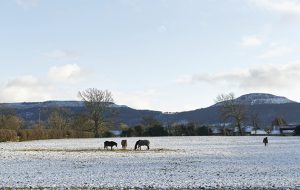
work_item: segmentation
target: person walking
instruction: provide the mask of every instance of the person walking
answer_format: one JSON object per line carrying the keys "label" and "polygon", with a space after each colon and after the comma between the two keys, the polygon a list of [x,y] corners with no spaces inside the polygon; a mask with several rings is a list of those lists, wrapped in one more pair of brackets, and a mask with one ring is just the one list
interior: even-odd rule
{"label": "person walking", "polygon": [[266,147],[268,143],[268,138],[266,136],[263,140],[263,142],[265,145]]}

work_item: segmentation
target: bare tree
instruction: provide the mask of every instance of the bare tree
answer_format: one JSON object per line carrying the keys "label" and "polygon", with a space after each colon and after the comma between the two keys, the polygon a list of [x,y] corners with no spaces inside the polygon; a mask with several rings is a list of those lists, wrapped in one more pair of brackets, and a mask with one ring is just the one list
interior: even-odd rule
{"label": "bare tree", "polygon": [[277,118],[276,116],[272,122],[272,126],[275,126],[273,125],[278,126],[282,126],[287,124],[287,123],[282,116],[277,116]]}
{"label": "bare tree", "polygon": [[24,122],[23,121],[20,117],[17,116],[15,110],[7,107],[1,104],[0,105],[0,128],[4,128],[17,130],[21,128],[22,127]]}
{"label": "bare tree", "polygon": [[251,122],[253,127],[256,129],[258,129],[258,128],[260,124],[260,119],[258,113],[252,111],[251,113],[250,111],[250,122]]}
{"label": "bare tree", "polygon": [[243,132],[241,127],[242,123],[246,118],[246,110],[245,106],[235,99],[235,97],[233,93],[228,93],[230,94],[222,94],[217,97],[216,101],[218,106],[220,106],[220,110],[221,118],[222,119],[225,121],[231,119],[232,119],[236,122],[235,123],[239,130],[241,136],[242,134],[243,136]]}
{"label": "bare tree", "polygon": [[48,119],[48,123],[51,128],[59,130],[65,130],[68,126],[67,116],[67,111],[66,109],[57,107],[58,108],[53,108],[50,115]]}
{"label": "bare tree", "polygon": [[106,111],[108,111],[110,104],[113,103],[113,98],[111,93],[107,90],[101,90],[94,88],[90,88],[85,90],[78,93],[78,95],[84,102],[87,110],[89,114],[89,118],[94,122],[94,131],[95,137],[99,137],[99,129],[104,127],[103,125],[105,121],[104,119],[104,115]]}

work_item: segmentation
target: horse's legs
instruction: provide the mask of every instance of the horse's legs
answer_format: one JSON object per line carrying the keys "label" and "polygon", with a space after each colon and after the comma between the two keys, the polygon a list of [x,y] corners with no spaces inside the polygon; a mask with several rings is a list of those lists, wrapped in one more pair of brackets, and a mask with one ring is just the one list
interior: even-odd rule
{"label": "horse's legs", "polygon": [[149,145],[147,145],[147,149],[149,150]]}

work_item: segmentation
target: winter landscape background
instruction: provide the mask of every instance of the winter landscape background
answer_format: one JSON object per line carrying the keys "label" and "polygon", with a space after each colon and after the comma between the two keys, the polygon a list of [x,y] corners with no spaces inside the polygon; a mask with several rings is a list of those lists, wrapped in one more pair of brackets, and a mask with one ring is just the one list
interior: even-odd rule
{"label": "winter landscape background", "polygon": [[[299,86],[300,70],[300,0],[100,0],[0,0],[0,189],[34,188],[49,189],[91,189],[95,188],[128,189],[140,188],[145,190],[162,189],[232,189],[273,190],[300,189],[300,90]],[[133,151],[133,145],[139,139],[150,139],[150,150]],[[102,149],[105,140],[118,142],[119,146],[112,151]],[[122,139],[128,139],[128,147],[123,151],[119,145]],[[267,135],[270,143],[266,147],[262,142]]]}
{"label": "winter landscape background", "polygon": [[299,137],[270,137],[268,147],[263,146],[262,137],[153,137],[145,139],[150,140],[150,151],[133,151],[134,142],[139,138],[128,138],[128,150],[115,149],[114,151],[103,150],[103,141],[108,140],[114,140],[120,144],[121,138],[105,139],[72,139],[23,142],[8,142],[0,144],[1,155],[0,164],[0,188],[7,187],[32,187],[37,188],[41,187],[54,188],[90,188],[94,187],[103,188],[181,188],[232,189],[254,189],[258,188],[273,189],[300,189],[300,150],[298,146],[300,142]]}
{"label": "winter landscape background", "polygon": [[[176,123],[198,123],[204,125],[220,125],[225,122],[220,117],[220,113],[219,111],[221,104],[215,104],[205,108],[199,108],[199,109],[181,112],[164,112],[153,110],[140,110],[132,108],[126,105],[115,105],[112,106],[116,114],[113,121],[117,124],[124,123],[132,127],[141,124],[143,117],[152,117],[166,125]],[[264,128],[272,126],[272,121],[277,117],[283,118],[290,124],[300,124],[300,103],[293,101],[281,96],[276,96],[271,94],[261,93],[251,93],[238,97],[237,101],[246,106],[247,110],[247,118],[245,121],[245,125],[252,125],[251,117],[250,115],[254,113],[258,116],[260,127]],[[84,111],[84,103],[79,101],[48,101],[44,102],[36,102],[12,103],[0,104],[1,106],[15,110],[17,115],[24,119],[25,122],[32,123],[36,122],[40,116],[42,121],[47,122],[48,118],[51,113],[51,108],[64,108],[68,110],[70,115],[74,115]]]}

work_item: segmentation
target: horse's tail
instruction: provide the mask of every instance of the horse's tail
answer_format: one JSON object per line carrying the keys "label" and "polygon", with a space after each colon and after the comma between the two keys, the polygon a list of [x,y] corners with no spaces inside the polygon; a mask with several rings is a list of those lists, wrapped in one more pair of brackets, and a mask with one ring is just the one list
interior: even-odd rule
{"label": "horse's tail", "polygon": [[135,149],[136,150],[138,145],[140,141],[139,139],[135,144],[134,150]]}
{"label": "horse's tail", "polygon": [[151,141],[147,140],[147,148],[149,151],[150,147],[150,142]]}

